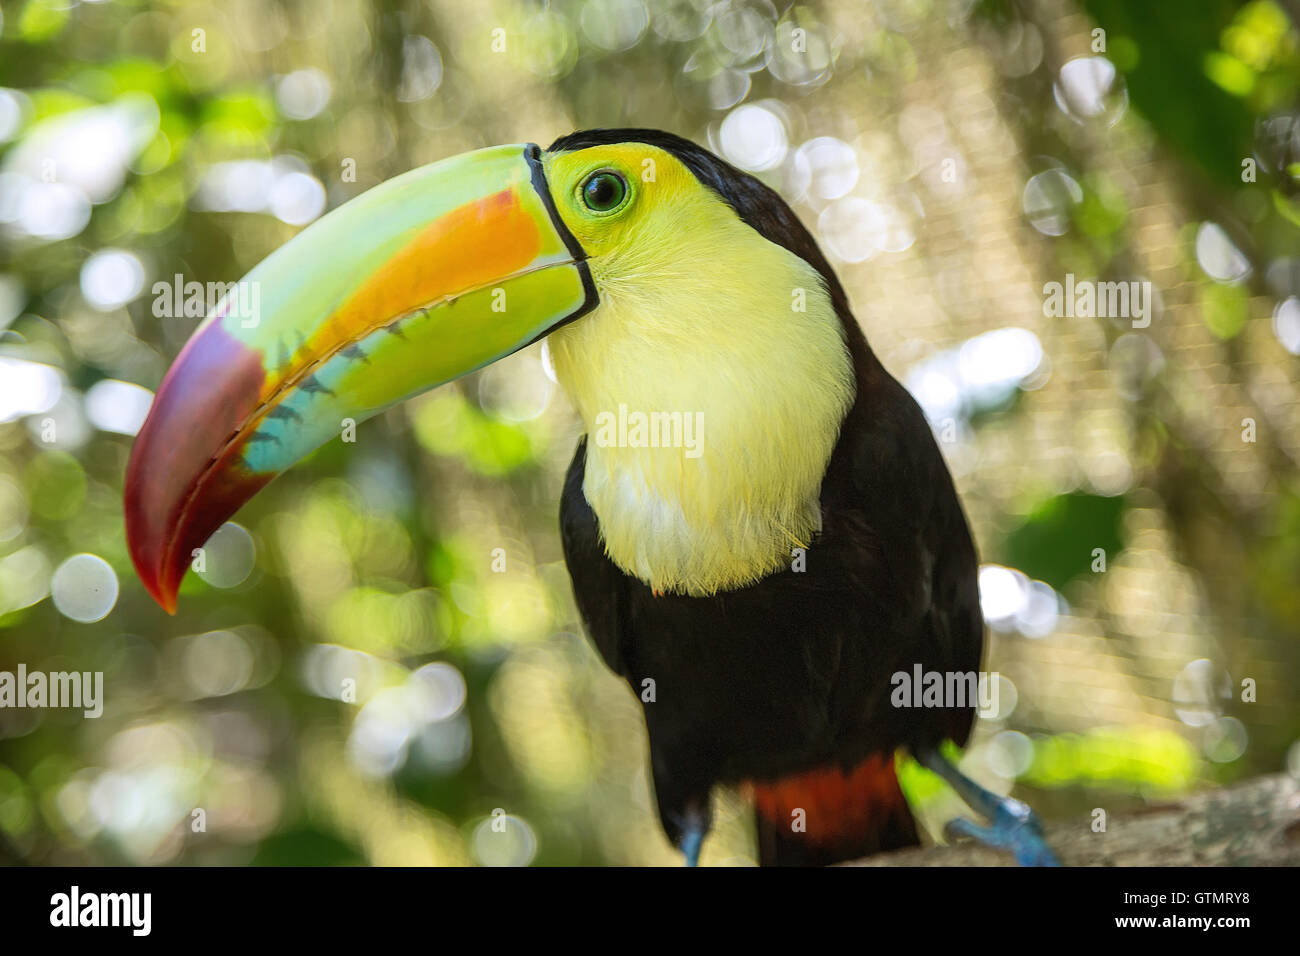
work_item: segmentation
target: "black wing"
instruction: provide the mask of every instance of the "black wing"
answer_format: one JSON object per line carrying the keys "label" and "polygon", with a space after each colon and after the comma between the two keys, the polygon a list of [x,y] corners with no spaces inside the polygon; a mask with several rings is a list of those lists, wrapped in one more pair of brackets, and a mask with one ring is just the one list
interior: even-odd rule
{"label": "black wing", "polygon": [[562,543],[576,604],[590,637],[606,663],[615,672],[627,678],[627,656],[624,652],[626,585],[626,578],[607,557],[600,539],[598,521],[583,492],[587,441],[584,436],[579,443],[567,473],[560,506],[560,519]]}
{"label": "black wing", "polygon": [[[869,355],[859,365],[860,394],[842,432],[842,444],[829,471],[846,470],[848,481],[828,481],[824,489],[849,488],[858,501],[845,513],[860,517],[865,527],[857,532],[858,540],[876,545],[878,552],[861,564],[874,580],[863,582],[886,620],[903,635],[920,658],[943,671],[976,672],[982,658],[984,626],[978,595],[978,560],[970,531],[950,474],[928,422],[913,397]],[[951,711],[940,730],[960,744],[968,735],[972,712]]]}

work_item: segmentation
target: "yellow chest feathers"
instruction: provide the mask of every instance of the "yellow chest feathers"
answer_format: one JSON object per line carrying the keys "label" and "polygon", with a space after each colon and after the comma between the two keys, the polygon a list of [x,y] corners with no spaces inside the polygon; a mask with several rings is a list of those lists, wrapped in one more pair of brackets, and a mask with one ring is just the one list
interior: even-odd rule
{"label": "yellow chest feathers", "polygon": [[550,346],[557,377],[576,406],[588,433],[584,494],[598,518],[607,554],[621,569],[662,592],[704,595],[744,586],[790,564],[792,549],[806,547],[820,526],[819,488],[844,416],[855,397],[852,370],[840,324],[818,275],[809,265],[740,222],[729,209],[709,230],[672,236],[672,260],[632,251],[591,261],[602,300],[596,311],[551,335]]}

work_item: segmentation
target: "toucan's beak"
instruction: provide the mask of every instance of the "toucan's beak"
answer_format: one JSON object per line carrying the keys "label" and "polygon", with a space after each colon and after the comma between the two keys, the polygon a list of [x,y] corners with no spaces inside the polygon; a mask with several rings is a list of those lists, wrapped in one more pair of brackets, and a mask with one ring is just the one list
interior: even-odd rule
{"label": "toucan's beak", "polygon": [[211,534],[272,478],[346,428],[392,404],[504,357],[596,306],[596,292],[581,248],[555,212],[537,146],[529,144],[480,150],[417,169],[370,190],[319,220],[263,261],[228,294],[190,339],[165,377],[131,454],[125,489],[126,531],[132,559],[145,586],[163,608],[173,613],[183,573]]}

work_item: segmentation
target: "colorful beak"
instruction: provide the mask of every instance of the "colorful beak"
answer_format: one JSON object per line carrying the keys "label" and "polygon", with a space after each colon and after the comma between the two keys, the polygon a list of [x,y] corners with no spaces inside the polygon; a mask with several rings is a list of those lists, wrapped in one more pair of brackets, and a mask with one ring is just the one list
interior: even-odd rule
{"label": "colorful beak", "polygon": [[598,298],[581,248],[555,212],[537,145],[487,148],[426,166],[377,186],[322,218],[267,258],[230,290],[192,337],[166,375],[132,451],[125,487],[126,534],[138,576],[161,606],[173,614],[182,576],[210,535],[274,477],[348,427],[395,403],[507,356],[595,307]]}

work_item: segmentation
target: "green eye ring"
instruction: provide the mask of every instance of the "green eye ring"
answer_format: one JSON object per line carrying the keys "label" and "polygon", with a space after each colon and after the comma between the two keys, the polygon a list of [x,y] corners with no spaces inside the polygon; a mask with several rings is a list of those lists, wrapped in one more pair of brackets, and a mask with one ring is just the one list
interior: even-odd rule
{"label": "green eye ring", "polygon": [[588,176],[580,186],[580,193],[584,206],[594,213],[607,214],[620,208],[626,201],[630,193],[627,181],[619,174],[610,170],[599,170]]}

